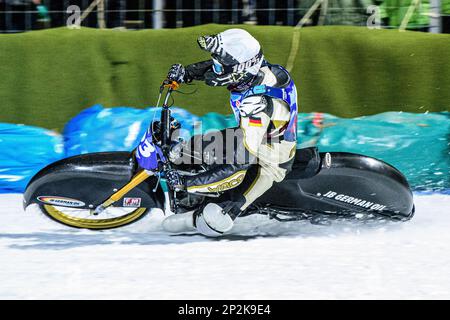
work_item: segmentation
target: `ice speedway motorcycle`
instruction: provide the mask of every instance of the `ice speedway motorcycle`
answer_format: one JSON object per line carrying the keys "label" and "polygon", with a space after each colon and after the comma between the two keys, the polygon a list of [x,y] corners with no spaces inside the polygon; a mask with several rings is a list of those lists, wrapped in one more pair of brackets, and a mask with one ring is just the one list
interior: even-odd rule
{"label": "ice speedway motorcycle", "polygon": [[[175,165],[168,160],[172,140],[173,124],[169,102],[172,93],[178,89],[178,83],[166,80],[160,86],[158,105],[162,95],[164,96],[159,125],[159,138],[157,143],[153,140],[152,123],[137,148],[130,152],[106,152],[83,154],[60,160],[43,168],[29,182],[24,193],[24,210],[31,204],[37,204],[42,212],[51,219],[70,227],[98,230],[121,227],[137,221],[143,217],[153,208],[159,208],[170,214],[199,208],[210,197],[218,197],[223,192],[201,193],[177,192],[168,188],[164,176],[170,170],[177,170],[182,174],[196,174],[208,169],[209,164],[203,160],[191,165]],[[401,221],[409,220],[414,214],[413,196],[407,181],[401,172],[385,162],[359,154],[340,152],[318,152],[316,147],[297,149],[292,170],[281,183],[276,183],[240,215],[263,214],[280,221],[307,220],[313,223],[321,223],[336,219],[375,219]]]}

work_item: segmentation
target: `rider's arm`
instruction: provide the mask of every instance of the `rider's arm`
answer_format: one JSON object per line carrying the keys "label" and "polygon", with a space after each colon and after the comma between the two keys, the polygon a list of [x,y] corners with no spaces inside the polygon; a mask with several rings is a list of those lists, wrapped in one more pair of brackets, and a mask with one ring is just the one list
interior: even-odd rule
{"label": "rider's arm", "polygon": [[206,60],[208,61],[204,61],[191,64],[185,67],[185,69],[186,73],[184,78],[185,82],[189,83],[193,80],[201,80],[201,81],[205,80],[204,74],[210,69],[213,64],[213,60]]}

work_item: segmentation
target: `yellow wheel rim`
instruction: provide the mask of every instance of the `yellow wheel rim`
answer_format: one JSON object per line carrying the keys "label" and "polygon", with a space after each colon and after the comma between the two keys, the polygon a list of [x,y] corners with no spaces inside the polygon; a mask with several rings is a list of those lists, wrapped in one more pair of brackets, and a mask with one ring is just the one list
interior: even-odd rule
{"label": "yellow wheel rim", "polygon": [[137,220],[141,217],[147,212],[147,208],[138,208],[131,212],[119,217],[110,218],[106,219],[90,219],[82,218],[71,216],[61,211],[57,207],[50,205],[43,205],[44,210],[49,216],[58,221],[66,225],[78,228],[94,229],[97,230],[114,228],[122,226],[130,223]]}

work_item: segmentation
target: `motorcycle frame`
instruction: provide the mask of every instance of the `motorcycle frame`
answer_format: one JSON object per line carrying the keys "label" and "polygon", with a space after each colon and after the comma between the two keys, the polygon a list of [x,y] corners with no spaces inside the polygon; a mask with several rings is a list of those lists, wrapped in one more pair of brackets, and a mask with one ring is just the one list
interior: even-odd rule
{"label": "motorcycle frame", "polygon": [[[161,149],[166,159],[168,159],[168,155],[170,150],[171,138],[170,125],[171,111],[168,103],[173,91],[179,88],[179,84],[175,81],[165,80],[160,87],[159,96],[157,106],[158,106],[160,99],[165,88],[167,88],[166,94],[163,102],[160,123],[161,121]],[[155,172],[143,169],[133,176],[130,182],[114,193],[104,202],[95,208],[95,214],[99,214],[109,207],[124,196],[131,190],[151,176],[155,174]],[[177,210],[175,200],[175,192],[169,188],[167,192],[170,207],[170,211],[176,213]],[[167,160],[162,163],[162,167],[158,174],[163,173],[171,169],[170,163]]]}

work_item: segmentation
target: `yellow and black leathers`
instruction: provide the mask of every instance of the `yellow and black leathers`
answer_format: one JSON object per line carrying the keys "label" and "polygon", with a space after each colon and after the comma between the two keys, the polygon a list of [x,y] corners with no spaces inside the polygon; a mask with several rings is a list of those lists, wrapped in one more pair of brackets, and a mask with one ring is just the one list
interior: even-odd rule
{"label": "yellow and black leathers", "polygon": [[[263,95],[253,95],[243,100],[239,107],[240,117],[239,127],[234,129],[234,136],[225,137],[225,130],[221,131],[224,141],[232,140],[236,143],[224,142],[224,157],[209,156],[209,158],[221,159],[222,163],[214,164],[208,171],[192,176],[184,176],[187,191],[194,193],[215,192],[232,190],[214,201],[223,207],[232,207],[231,212],[234,217],[244,210],[274,184],[272,183],[282,181],[291,168],[296,148],[296,142],[283,140],[283,135],[290,118],[289,106],[282,100],[273,98]],[[275,87],[281,87],[289,82],[290,78],[288,74],[275,66],[266,65],[262,67],[252,85],[265,85]],[[203,73],[212,65],[207,61],[186,66],[186,81],[199,80],[204,80]],[[231,154],[229,148],[231,144],[233,148]]]}

